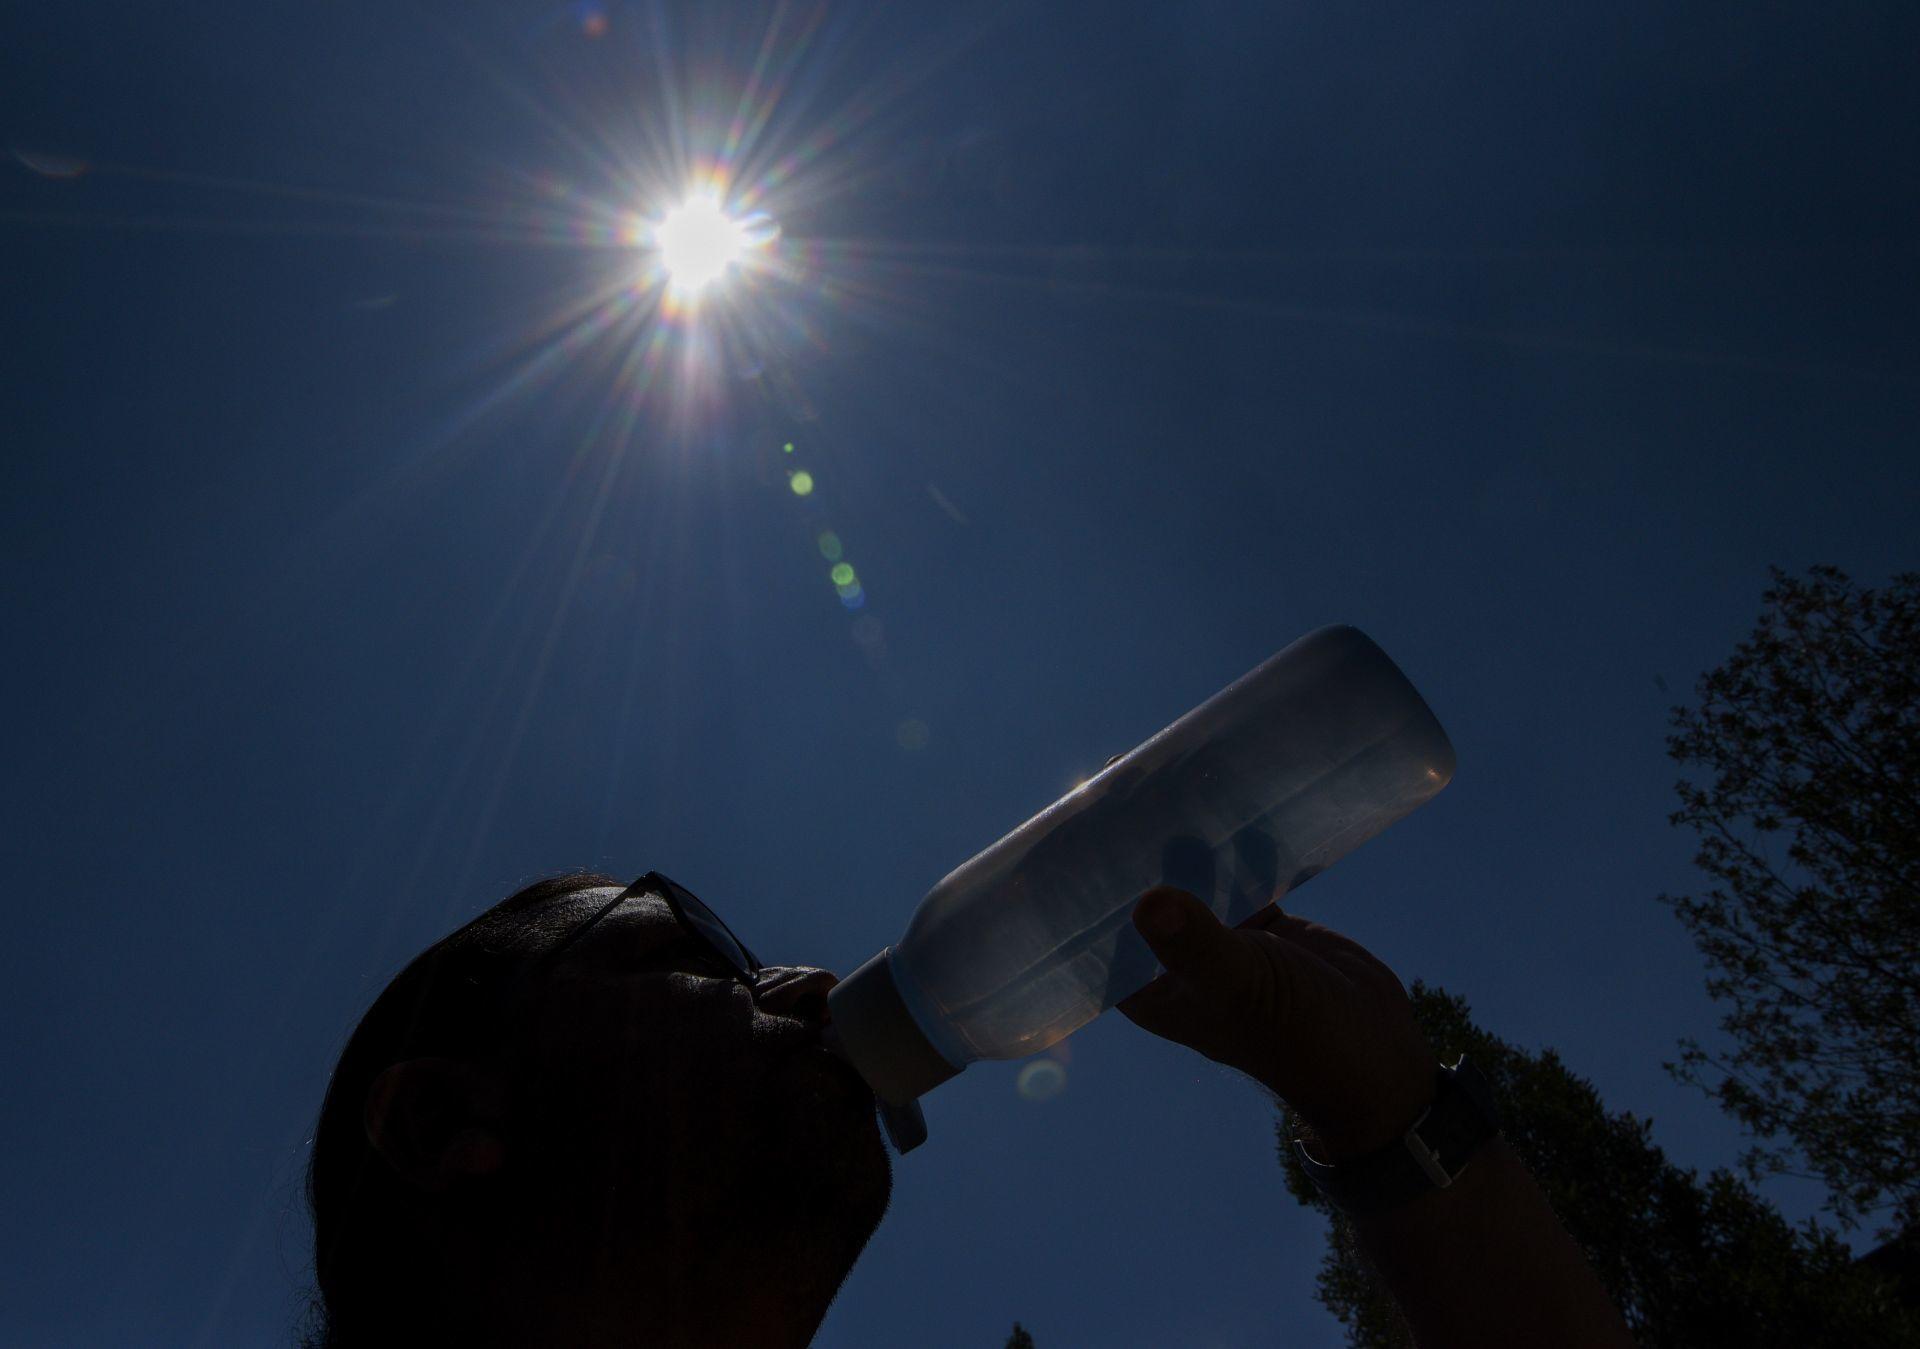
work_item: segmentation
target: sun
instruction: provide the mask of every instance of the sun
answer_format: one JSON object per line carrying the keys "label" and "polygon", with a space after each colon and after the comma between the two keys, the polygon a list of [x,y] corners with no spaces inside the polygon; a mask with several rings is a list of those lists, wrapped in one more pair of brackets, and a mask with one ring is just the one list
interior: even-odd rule
{"label": "sun", "polygon": [[716,197],[695,195],[666,213],[653,228],[653,242],[671,287],[682,296],[689,299],[700,294],[740,262],[751,241],[745,224],[727,214]]}

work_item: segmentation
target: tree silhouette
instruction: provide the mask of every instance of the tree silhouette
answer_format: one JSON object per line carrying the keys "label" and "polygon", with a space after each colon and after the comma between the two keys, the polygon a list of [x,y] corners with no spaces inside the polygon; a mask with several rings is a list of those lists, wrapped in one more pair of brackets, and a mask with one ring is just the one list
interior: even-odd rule
{"label": "tree silhouette", "polygon": [[1774,568],[1758,626],[1726,663],[1700,678],[1695,708],[1675,707],[1669,755],[1701,779],[1677,784],[1681,808],[1671,819],[1700,835],[1696,864],[1716,882],[1704,896],[1665,897],[1708,960],[1708,990],[1727,1007],[1720,1023],[1733,1048],[1717,1054],[1688,1039],[1671,1071],[1710,1093],[1760,1141],[1741,1159],[1750,1178],[1805,1169],[1828,1185],[1830,1210],[1845,1227],[1878,1210],[1910,1229],[1920,1218],[1920,874],[1920,574],[1902,573],[1883,591],[1859,588],[1836,567],[1814,567],[1803,581]]}
{"label": "tree silhouette", "polygon": [[[1717,1170],[1704,1179],[1668,1160],[1650,1138],[1651,1122],[1608,1111],[1590,1083],[1570,1071],[1552,1050],[1524,1051],[1477,1027],[1464,1000],[1416,981],[1410,992],[1418,1020],[1445,1061],[1467,1053],[1495,1085],[1507,1140],[1531,1171],[1626,1319],[1642,1349],[1750,1349],[1920,1345],[1920,1318],[1897,1302],[1892,1280],[1861,1264],[1829,1229],[1792,1226],[1733,1173]],[[1318,1297],[1346,1327],[1349,1344],[1366,1349],[1401,1349],[1412,1344],[1393,1305],[1355,1249],[1350,1229],[1306,1178],[1288,1143],[1298,1126],[1284,1118],[1278,1135],[1290,1192],[1330,1216],[1329,1243],[1318,1281]]]}
{"label": "tree silhouette", "polygon": [[1031,1335],[1016,1321],[1013,1326],[1012,1332],[1003,1349],[1035,1349],[1034,1341]]}

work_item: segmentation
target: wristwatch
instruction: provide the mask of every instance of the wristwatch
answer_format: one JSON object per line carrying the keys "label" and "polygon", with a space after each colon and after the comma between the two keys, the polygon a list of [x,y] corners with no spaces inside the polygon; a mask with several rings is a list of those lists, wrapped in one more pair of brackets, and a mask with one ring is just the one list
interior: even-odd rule
{"label": "wristwatch", "polygon": [[1301,1139],[1294,1140],[1294,1149],[1308,1177],[1335,1206],[1352,1215],[1369,1215],[1393,1209],[1430,1191],[1450,1187],[1486,1141],[1499,1134],[1499,1122],[1489,1082],[1463,1055],[1453,1067],[1438,1066],[1434,1101],[1399,1139],[1372,1154],[1331,1165],[1315,1160]]}

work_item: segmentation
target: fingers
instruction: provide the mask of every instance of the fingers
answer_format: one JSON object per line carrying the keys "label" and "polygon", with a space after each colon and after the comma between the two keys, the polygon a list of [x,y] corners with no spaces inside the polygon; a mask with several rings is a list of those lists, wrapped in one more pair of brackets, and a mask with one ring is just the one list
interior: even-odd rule
{"label": "fingers", "polygon": [[1296,1108],[1326,1139],[1371,1140],[1379,1120],[1404,1128],[1409,1087],[1430,1088],[1432,1054],[1412,1017],[1406,994],[1391,970],[1360,944],[1332,929],[1266,904],[1234,927],[1227,927],[1194,895],[1163,886],[1145,894],[1133,908],[1134,924],[1166,971],[1117,1006],[1134,1025],[1247,1074]]}
{"label": "fingers", "polygon": [[1309,919],[1282,909],[1277,901],[1272,901],[1255,910],[1236,926],[1242,929],[1258,929],[1282,932],[1287,935],[1306,935],[1333,931]]}
{"label": "fingers", "polygon": [[1333,977],[1332,949],[1320,947],[1314,933],[1328,931],[1277,910],[1263,912],[1263,927],[1228,928],[1195,896],[1163,886],[1145,895],[1135,908],[1135,924],[1165,969],[1162,991],[1151,995],[1153,1009],[1171,1012],[1176,994],[1179,1005],[1229,1021],[1261,1021],[1269,1031],[1294,1003],[1300,991]]}
{"label": "fingers", "polygon": [[1168,1034],[1174,1025],[1182,1020],[1182,1004],[1191,1003],[1166,976],[1161,975],[1135,993],[1115,1004],[1117,1010],[1131,1022],[1142,1029],[1170,1038],[1179,1038]]}
{"label": "fingers", "polygon": [[1359,949],[1356,943],[1342,933],[1299,915],[1285,912],[1276,903],[1261,907],[1237,926],[1242,930],[1267,932],[1287,940],[1324,959],[1330,959]]}
{"label": "fingers", "polygon": [[1120,1006],[1124,1016],[1144,1030],[1193,1049],[1211,1060],[1243,1070],[1263,1082],[1273,1079],[1273,1062],[1296,1023],[1294,1008],[1300,984],[1314,982],[1317,959],[1271,931],[1228,928],[1192,894],[1164,887],[1149,892],[1135,907],[1134,923],[1167,971]]}
{"label": "fingers", "polygon": [[1192,894],[1163,885],[1148,892],[1135,907],[1133,918],[1137,929],[1175,982],[1214,1001],[1212,996],[1247,987],[1259,979],[1261,960],[1233,931],[1222,925],[1212,911]]}

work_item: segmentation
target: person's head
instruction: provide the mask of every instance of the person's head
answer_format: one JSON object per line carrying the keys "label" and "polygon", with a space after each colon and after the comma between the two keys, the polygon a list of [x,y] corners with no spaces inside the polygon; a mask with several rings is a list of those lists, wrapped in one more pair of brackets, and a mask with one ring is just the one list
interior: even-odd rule
{"label": "person's head", "polygon": [[635,884],[575,873],[525,888],[423,952],[381,994],[355,1030],[333,1073],[313,1142],[308,1181],[323,1326],[316,1342],[343,1349],[394,1341],[698,1344],[751,1335],[757,1344],[805,1343],[886,1209],[892,1179],[869,1091],[818,1039],[833,974],[805,967],[761,966],[680,889],[653,874]]}

